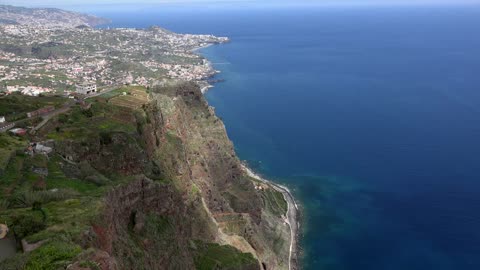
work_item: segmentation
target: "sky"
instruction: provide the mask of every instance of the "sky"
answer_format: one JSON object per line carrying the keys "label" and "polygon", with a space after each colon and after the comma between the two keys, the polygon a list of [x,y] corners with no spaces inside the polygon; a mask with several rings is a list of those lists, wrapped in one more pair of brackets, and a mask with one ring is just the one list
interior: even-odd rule
{"label": "sky", "polygon": [[460,4],[480,4],[480,0],[0,0],[0,4],[7,4],[20,6],[39,7],[51,6],[52,7],[60,7],[80,5],[100,5],[123,4],[160,4],[165,3],[172,4],[172,3],[176,4],[180,3],[185,4],[195,4],[208,3],[229,4],[244,3],[269,4],[273,5],[280,4],[290,4],[339,5],[395,5],[404,4],[411,5],[426,4],[431,5]]}
{"label": "sky", "polygon": [[28,7],[41,7],[39,8],[51,7],[78,12],[90,14],[96,14],[103,12],[130,12],[141,11],[147,9],[151,10],[159,8],[160,6],[167,7],[197,9],[222,9],[226,10],[230,9],[262,9],[289,8],[338,7],[349,7],[394,6],[426,6],[471,5],[480,6],[480,0],[0,0],[0,5],[3,4]]}

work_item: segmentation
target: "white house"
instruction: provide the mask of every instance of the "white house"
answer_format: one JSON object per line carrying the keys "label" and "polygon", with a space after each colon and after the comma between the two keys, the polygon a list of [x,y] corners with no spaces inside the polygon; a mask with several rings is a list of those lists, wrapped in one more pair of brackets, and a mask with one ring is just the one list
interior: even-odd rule
{"label": "white house", "polygon": [[97,92],[97,87],[95,83],[84,83],[76,85],[76,91],[78,94],[82,94],[85,95]]}
{"label": "white house", "polygon": [[49,154],[54,150],[50,147],[48,147],[37,143],[34,149],[36,151],[34,152],[45,154]]}
{"label": "white house", "polygon": [[4,116],[0,116],[0,123],[2,123],[6,122],[6,120]]}

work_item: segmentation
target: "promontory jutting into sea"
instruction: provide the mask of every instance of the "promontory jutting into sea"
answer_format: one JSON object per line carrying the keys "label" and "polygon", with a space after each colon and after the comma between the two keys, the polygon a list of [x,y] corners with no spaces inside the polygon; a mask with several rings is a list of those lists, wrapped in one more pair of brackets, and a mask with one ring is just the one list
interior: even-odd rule
{"label": "promontory jutting into sea", "polygon": [[134,4],[128,1],[40,1],[5,0],[7,5],[0,5],[0,269],[229,269],[424,270],[480,270],[480,208],[479,159],[480,79],[480,3],[476,1],[348,1],[191,1],[155,3],[149,0]]}

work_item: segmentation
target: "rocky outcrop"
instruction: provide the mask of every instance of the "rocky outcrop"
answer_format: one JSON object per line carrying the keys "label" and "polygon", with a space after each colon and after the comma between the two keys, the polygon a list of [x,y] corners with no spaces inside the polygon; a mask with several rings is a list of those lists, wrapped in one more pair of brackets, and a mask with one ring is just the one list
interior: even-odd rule
{"label": "rocky outcrop", "polygon": [[[75,164],[81,164],[85,165],[87,163],[96,170],[104,174],[108,174],[114,172],[128,175],[143,174],[148,164],[147,156],[142,148],[138,144],[135,137],[124,133],[100,133],[99,136],[93,136],[85,140],[80,141],[76,140],[65,140],[56,142],[55,148],[58,154],[68,161]],[[75,167],[81,169],[82,174],[88,173],[88,169],[77,166]]]}
{"label": "rocky outcrop", "polygon": [[191,239],[214,240],[213,226],[202,212],[201,203],[197,200],[187,203],[172,185],[155,182],[146,178],[140,178],[128,184],[114,189],[107,194],[105,201],[105,208],[102,220],[93,226],[91,232],[94,236],[92,245],[112,255],[116,260],[121,269],[194,269],[193,252],[189,247]]}

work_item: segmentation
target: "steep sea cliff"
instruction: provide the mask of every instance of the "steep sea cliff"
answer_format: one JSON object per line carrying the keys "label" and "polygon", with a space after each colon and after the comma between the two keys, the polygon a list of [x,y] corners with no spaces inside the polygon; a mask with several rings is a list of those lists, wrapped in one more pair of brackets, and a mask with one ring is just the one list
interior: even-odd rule
{"label": "steep sea cliff", "polygon": [[[89,108],[75,107],[65,115],[52,119],[31,138],[49,145],[56,151],[49,156],[14,154],[2,180],[11,184],[14,194],[4,194],[8,207],[0,212],[0,217],[9,224],[16,236],[31,252],[17,255],[2,262],[1,269],[47,269],[53,265],[64,266],[70,265],[68,269],[83,269],[97,266],[103,269],[251,269],[297,269],[295,257],[291,256],[291,242],[296,240],[284,218],[290,210],[282,192],[270,184],[251,177],[243,168],[233,149],[222,122],[208,105],[197,85],[193,83],[173,82],[167,86],[155,87],[149,90],[136,87],[137,95],[142,91],[149,91],[142,108],[134,110],[114,104],[98,96]],[[39,178],[29,172],[31,164],[49,171],[47,176]],[[32,182],[21,182],[21,177],[30,177]],[[46,253],[51,254],[48,259],[43,259]]]}

